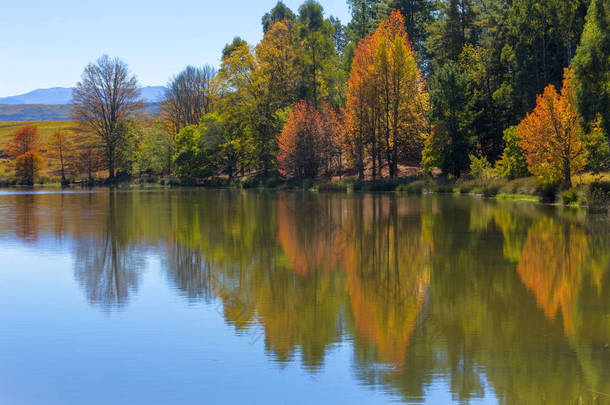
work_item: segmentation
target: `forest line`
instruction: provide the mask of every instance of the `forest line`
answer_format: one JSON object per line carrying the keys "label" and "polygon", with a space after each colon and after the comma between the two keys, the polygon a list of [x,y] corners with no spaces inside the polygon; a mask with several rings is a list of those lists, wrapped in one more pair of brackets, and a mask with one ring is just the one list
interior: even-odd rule
{"label": "forest line", "polygon": [[171,178],[172,182],[191,185],[218,177],[232,183],[235,179],[392,179],[421,172],[451,178],[473,177],[484,180],[536,176],[546,183],[561,183],[565,189],[572,186],[572,177],[584,171],[606,172],[610,163],[608,140],[610,121],[610,1],[586,0],[536,2],[532,0],[348,0],[353,19],[345,25],[333,17],[326,18],[321,4],[309,0],[295,13],[280,2],[262,18],[263,38],[255,47],[237,37],[223,49],[220,68],[189,66],[169,81],[159,117],[138,113],[142,105],[137,78],[122,60],[105,56],[88,65],[74,91],[73,119],[79,123],[79,131],[58,131],[43,144],[34,126],[17,130],[5,150],[18,183],[34,184],[45,159],[63,185],[81,179],[93,185],[97,173],[107,172],[109,184],[123,178],[147,176]]}

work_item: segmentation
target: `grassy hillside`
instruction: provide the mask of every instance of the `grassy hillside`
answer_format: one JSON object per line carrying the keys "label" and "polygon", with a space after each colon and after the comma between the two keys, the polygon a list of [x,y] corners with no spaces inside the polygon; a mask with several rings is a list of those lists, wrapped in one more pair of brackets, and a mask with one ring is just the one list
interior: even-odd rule
{"label": "grassy hillside", "polygon": [[6,141],[12,137],[16,130],[24,126],[31,125],[37,126],[42,140],[44,144],[54,132],[57,129],[72,129],[76,128],[76,124],[71,121],[0,121],[0,151],[5,149],[4,148]]}

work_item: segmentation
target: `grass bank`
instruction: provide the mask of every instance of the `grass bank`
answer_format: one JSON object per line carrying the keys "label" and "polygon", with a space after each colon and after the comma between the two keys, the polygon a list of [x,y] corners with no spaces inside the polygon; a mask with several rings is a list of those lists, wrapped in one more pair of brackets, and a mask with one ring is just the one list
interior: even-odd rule
{"label": "grass bank", "polygon": [[[535,177],[522,178],[513,180],[500,179],[488,180],[454,180],[443,178],[415,177],[361,181],[355,180],[336,180],[332,181],[316,180],[284,180],[277,178],[254,178],[229,180],[225,178],[218,178],[199,182],[195,184],[186,184],[171,176],[167,177],[145,176],[137,178],[124,177],[114,186],[120,188],[163,188],[189,186],[210,188],[265,189],[277,190],[349,193],[356,192],[393,192],[404,195],[439,194],[456,194],[473,195],[485,198],[510,199],[577,206],[603,210],[610,206],[610,172],[598,175],[584,174],[574,178],[574,187],[568,190],[563,189],[557,184],[545,183]],[[59,179],[43,177],[37,185],[52,188],[60,188]],[[15,180],[0,175],[0,186],[4,187],[17,185]],[[108,185],[98,178],[94,185],[99,186]],[[81,183],[71,185],[77,188]]]}

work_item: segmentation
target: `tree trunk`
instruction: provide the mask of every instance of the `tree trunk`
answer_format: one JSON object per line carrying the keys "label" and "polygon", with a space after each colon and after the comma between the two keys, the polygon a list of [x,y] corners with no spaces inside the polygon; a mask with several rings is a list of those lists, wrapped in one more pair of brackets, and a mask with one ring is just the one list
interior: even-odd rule
{"label": "tree trunk", "polygon": [[113,155],[110,159],[109,166],[109,182],[114,182],[115,178],[115,166],[114,157]]}
{"label": "tree trunk", "polygon": [[67,181],[65,175],[65,171],[63,166],[62,164],[61,171],[61,186],[63,187],[67,186]]}
{"label": "tree trunk", "polygon": [[570,160],[565,158],[564,163],[564,183],[567,188],[572,188],[571,175]]}

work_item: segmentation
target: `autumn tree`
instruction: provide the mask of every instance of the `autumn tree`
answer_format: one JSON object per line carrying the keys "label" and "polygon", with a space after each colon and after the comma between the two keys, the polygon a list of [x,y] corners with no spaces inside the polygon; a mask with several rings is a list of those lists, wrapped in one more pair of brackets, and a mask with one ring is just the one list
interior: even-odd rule
{"label": "autumn tree", "polygon": [[73,90],[73,102],[72,117],[81,123],[83,127],[94,133],[101,139],[103,148],[103,155],[109,175],[109,181],[113,182],[115,178],[115,170],[117,162],[117,153],[122,148],[125,141],[124,134],[119,125],[120,121],[127,118],[142,106],[140,99],[140,89],[136,77],[130,74],[128,67],[122,60],[104,55],[95,62],[86,66],[79,82]]}
{"label": "autumn tree", "polygon": [[[376,145],[369,141],[371,129],[370,122],[375,121],[376,103],[371,99],[374,95],[374,82],[370,68],[373,63],[373,57],[370,36],[360,41],[354,54],[347,91],[346,108],[346,123],[347,135],[345,141],[346,151],[357,171],[359,180],[363,180],[365,172],[365,160],[369,144]],[[375,169],[376,155],[373,148],[373,168]]]}
{"label": "autumn tree", "polygon": [[404,159],[417,153],[421,148],[423,137],[429,131],[427,117],[429,106],[429,98],[424,85],[424,80],[418,67],[404,28],[404,20],[398,11],[394,11],[389,18],[383,20],[374,34],[362,40],[355,51],[348,83],[346,107],[347,123],[350,133],[347,139],[347,146],[358,170],[359,178],[364,178],[365,157],[367,153],[372,166],[372,176],[381,175],[382,166],[386,166],[390,177],[396,176],[399,157]]}
{"label": "autumn tree", "polygon": [[[228,148],[240,155],[244,165],[266,177],[276,171],[277,136],[282,129],[284,112],[294,101],[297,81],[296,56],[293,44],[294,36],[292,29],[282,22],[276,22],[265,34],[262,40],[253,51],[245,42],[238,40],[226,48],[219,73],[219,81],[223,97],[220,108],[233,112],[234,117],[226,117],[225,123],[232,123],[228,136],[233,139],[235,148]],[[240,117],[241,125],[235,123],[235,117]]]}
{"label": "autumn tree", "polygon": [[48,144],[47,153],[52,159],[56,160],[59,165],[61,180],[61,185],[65,187],[68,183],[66,177],[67,166],[69,166],[72,161],[74,145],[70,132],[57,129],[52,136]]}
{"label": "autumn tree", "polygon": [[433,20],[434,2],[431,0],[382,0],[380,9],[382,13],[386,10],[399,10],[405,21],[405,29],[410,40],[414,50],[418,56],[418,60],[423,61],[426,55],[424,44],[428,34],[428,26]]}
{"label": "autumn tree", "polygon": [[575,102],[573,84],[573,71],[565,69],[563,86],[559,94],[552,84],[547,86],[543,94],[538,96],[536,106],[517,127],[517,131],[530,171],[548,181],[562,181],[565,187],[572,187],[572,175],[583,169],[586,163],[586,150],[584,146],[583,131],[581,124],[582,119],[578,113]]}
{"label": "autumn tree", "polygon": [[94,173],[95,173],[103,168],[103,160],[100,151],[102,150],[100,137],[90,132],[81,130],[75,132],[73,143],[73,153],[72,157],[73,161],[73,169],[76,175],[81,175],[85,174],[87,177],[87,186],[92,187],[94,184]]}
{"label": "autumn tree", "polygon": [[252,80],[253,71],[257,68],[255,57],[249,45],[237,36],[232,43],[226,45],[223,51],[221,66],[217,76],[219,91],[223,95],[219,100],[218,110],[228,115],[225,122],[228,126],[226,134],[231,140],[233,147],[230,159],[232,163],[231,168],[237,168],[242,174],[252,169],[256,169],[258,164],[252,140],[255,136],[256,120],[260,116],[256,113],[257,105],[257,95],[256,88]]}
{"label": "autumn tree", "polygon": [[255,141],[254,145],[261,159],[263,175],[267,175],[274,165],[273,159],[277,149],[277,142],[276,138],[281,130],[283,122],[278,114],[293,103],[296,89],[297,71],[295,65],[296,55],[293,44],[293,31],[281,21],[273,25],[256,48],[257,67],[253,72],[253,81],[256,87],[258,116],[257,123],[258,136]]}
{"label": "autumn tree", "polygon": [[383,134],[383,144],[386,156],[386,163],[389,169],[389,177],[396,177],[399,153],[407,153],[419,150],[424,136],[428,130],[427,116],[429,101],[422,76],[417,64],[404,28],[405,24],[402,15],[397,11],[393,11],[388,19],[383,20],[372,38],[376,48],[374,68],[377,73],[380,89],[381,115],[381,127]]}
{"label": "autumn tree", "polygon": [[170,80],[165,91],[163,100],[160,105],[162,116],[165,122],[168,130],[177,133],[183,128],[189,125],[197,125],[202,116],[211,112],[214,94],[213,87],[213,80],[216,75],[216,70],[211,66],[207,65],[202,67],[187,66],[184,70]]}
{"label": "autumn tree", "polygon": [[343,166],[343,152],[345,136],[345,116],[342,110],[337,111],[334,107],[329,104],[324,104],[320,110],[320,115],[322,120],[323,130],[323,136],[322,147],[320,151],[322,166],[325,172],[325,176],[330,178],[334,175],[342,176]]}
{"label": "autumn tree", "polygon": [[39,149],[41,144],[37,126],[24,126],[16,131],[12,139],[8,142],[7,149],[8,156],[14,159],[14,163],[15,173],[22,183],[26,185],[33,185],[41,167],[42,159]]}
{"label": "autumn tree", "polygon": [[278,159],[283,174],[288,177],[302,179],[306,178],[315,179],[323,168],[328,175],[331,170],[332,162],[337,152],[335,145],[336,135],[336,118],[327,110],[323,115],[309,102],[303,100],[297,103],[289,115],[288,120],[279,137],[279,148]]}

